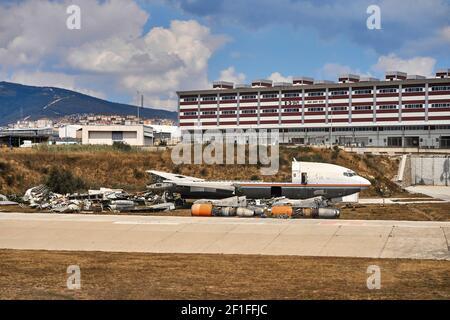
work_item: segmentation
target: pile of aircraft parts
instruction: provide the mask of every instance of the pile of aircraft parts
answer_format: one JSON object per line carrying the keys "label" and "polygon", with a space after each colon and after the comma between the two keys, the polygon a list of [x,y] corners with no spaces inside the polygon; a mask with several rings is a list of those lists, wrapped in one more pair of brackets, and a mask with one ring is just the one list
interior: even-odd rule
{"label": "pile of aircraft parts", "polygon": [[4,195],[0,194],[0,206],[7,206],[16,205],[19,203],[12,201],[11,201]]}
{"label": "pile of aircraft parts", "polygon": [[79,193],[63,195],[51,192],[44,184],[36,187],[29,189],[22,198],[23,202],[31,208],[59,213],[97,212],[109,211],[114,212],[145,212],[166,211],[175,209],[175,204],[168,199],[165,195],[161,196],[148,192],[136,194],[130,194],[121,189],[116,189],[102,188],[98,190],[90,190],[85,194],[79,194]]}
{"label": "pile of aircraft parts", "polygon": [[322,197],[318,197],[302,200],[297,200],[287,199],[283,197],[279,198],[274,198],[266,200],[249,200],[245,196],[241,197],[232,197],[220,200],[203,199],[195,201],[191,209],[192,216],[215,216],[226,217],[230,216],[247,217],[252,217],[257,216],[261,217],[288,218],[300,218],[305,217],[326,219],[327,218],[339,218],[340,214],[340,210],[336,208],[329,208],[328,200]]}

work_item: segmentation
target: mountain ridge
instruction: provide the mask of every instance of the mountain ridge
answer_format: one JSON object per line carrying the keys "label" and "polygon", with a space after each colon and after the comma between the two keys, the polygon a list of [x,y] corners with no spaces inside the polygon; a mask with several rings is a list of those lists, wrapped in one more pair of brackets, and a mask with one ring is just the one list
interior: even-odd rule
{"label": "mountain ridge", "polygon": [[[69,115],[80,114],[125,115],[135,115],[137,112],[137,106],[113,102],[91,96],[71,90],[54,87],[45,87],[31,86],[10,82],[0,81],[0,125],[6,125],[27,117],[31,120],[35,120],[41,118],[46,118],[55,119]],[[148,108],[140,108],[140,115],[145,118],[156,119],[164,119],[177,120],[177,113],[170,111],[160,109]]]}

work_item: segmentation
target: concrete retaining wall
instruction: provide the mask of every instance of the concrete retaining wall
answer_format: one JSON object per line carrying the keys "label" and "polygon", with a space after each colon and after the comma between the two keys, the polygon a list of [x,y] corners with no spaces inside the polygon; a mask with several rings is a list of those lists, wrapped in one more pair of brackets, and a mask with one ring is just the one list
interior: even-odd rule
{"label": "concrete retaining wall", "polygon": [[450,185],[450,156],[411,156],[411,166],[410,170],[411,174],[411,184],[416,185],[425,185],[448,186]]}

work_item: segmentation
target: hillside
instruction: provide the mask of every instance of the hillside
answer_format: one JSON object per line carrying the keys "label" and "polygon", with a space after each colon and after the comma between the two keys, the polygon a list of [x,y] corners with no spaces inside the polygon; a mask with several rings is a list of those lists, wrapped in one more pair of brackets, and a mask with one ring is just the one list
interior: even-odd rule
{"label": "hillside", "polygon": [[87,187],[92,189],[102,187],[123,188],[129,191],[143,191],[149,180],[145,171],[151,169],[170,172],[216,180],[244,180],[291,181],[291,162],[294,156],[297,160],[335,163],[352,169],[372,182],[372,187],[362,193],[366,196],[393,195],[401,192],[398,186],[390,181],[397,172],[398,163],[388,157],[350,154],[343,151],[328,149],[316,149],[304,147],[281,147],[280,152],[280,169],[277,175],[265,177],[261,176],[257,165],[184,165],[176,166],[172,163],[170,150],[152,152],[133,150],[128,152],[116,150],[111,147],[79,146],[67,146],[25,150],[21,149],[13,150],[3,150],[0,155],[0,193],[7,194],[21,194],[27,189],[43,182],[53,167],[63,168],[72,172],[74,176],[80,177]]}
{"label": "hillside", "polygon": [[[0,125],[4,125],[15,122],[23,117],[29,117],[33,120],[41,118],[57,118],[68,115],[77,114],[101,114],[136,115],[136,106],[111,102],[93,97],[73,91],[58,88],[46,87],[36,87],[4,82],[0,82]],[[141,116],[147,118],[155,118],[177,120],[177,113],[158,109],[144,108],[141,111]]]}

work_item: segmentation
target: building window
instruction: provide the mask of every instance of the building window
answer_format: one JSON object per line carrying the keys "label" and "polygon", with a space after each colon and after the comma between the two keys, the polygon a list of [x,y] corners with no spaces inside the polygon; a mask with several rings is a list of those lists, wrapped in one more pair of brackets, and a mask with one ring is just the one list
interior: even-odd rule
{"label": "building window", "polygon": [[262,109],[262,113],[277,113],[278,111],[278,109]]}
{"label": "building window", "polygon": [[341,132],[352,131],[352,128],[350,127],[340,127],[332,129],[337,132]]}
{"label": "building window", "polygon": [[353,93],[356,95],[371,94],[372,94],[372,90],[370,89],[358,89],[360,90],[355,90]]}
{"label": "building window", "polygon": [[256,114],[256,110],[241,110],[241,114]]}
{"label": "building window", "polygon": [[217,97],[215,96],[209,96],[205,97],[202,97],[202,101],[216,101]]}
{"label": "building window", "polygon": [[379,92],[380,93],[397,93],[398,91],[398,89],[394,88],[382,88],[384,89],[379,89],[378,93]]}
{"label": "building window", "polygon": [[248,100],[257,99],[257,96],[255,95],[244,95],[240,96],[240,99],[243,100]]}
{"label": "building window", "polygon": [[421,104],[407,104],[402,107],[405,109],[419,109],[423,107],[423,105]]}
{"label": "building window", "polygon": [[185,102],[197,102],[197,97],[187,97],[182,100]]}
{"label": "building window", "polygon": [[424,88],[422,87],[407,87],[409,88],[405,88],[404,91],[405,92],[423,92]]}
{"label": "building window", "polygon": [[300,112],[300,109],[298,108],[291,108],[287,109],[282,110],[287,113],[291,113]]}
{"label": "building window", "polygon": [[197,114],[197,112],[183,112],[183,116],[196,116]]}
{"label": "building window", "polygon": [[330,111],[347,111],[348,109],[348,107],[340,106],[337,106],[329,108],[332,110]]}
{"label": "building window", "polygon": [[450,86],[433,86],[432,89],[432,91],[450,91]]}
{"label": "building window", "polygon": [[348,95],[348,91],[344,90],[338,90],[336,91],[332,91],[331,90],[330,95],[333,96]]}
{"label": "building window", "polygon": [[423,126],[405,126],[405,130],[410,131],[416,131],[425,130],[425,127]]}
{"label": "building window", "polygon": [[269,99],[278,98],[278,94],[265,94],[261,96],[263,97],[261,98],[265,99]]}
{"label": "building window", "polygon": [[284,96],[285,98],[289,98],[300,97],[300,93],[285,93]]}
{"label": "building window", "polygon": [[372,108],[372,106],[368,105],[364,106],[356,106],[355,105],[354,110],[371,110]]}
{"label": "building window", "polygon": [[324,96],[324,92],[312,92],[308,93],[309,98],[310,97],[323,96]]}
{"label": "building window", "polygon": [[382,105],[378,107],[381,111],[382,110],[397,109],[399,107],[396,105]]}
{"label": "building window", "polygon": [[314,107],[306,109],[310,112],[320,112],[324,111],[324,108],[320,107]]}
{"label": "building window", "polygon": [[220,114],[227,115],[232,115],[236,114],[236,111],[234,110],[225,110],[220,112],[222,113]]}
{"label": "building window", "polygon": [[200,114],[205,115],[215,115],[216,113],[216,111],[204,111]]}
{"label": "building window", "polygon": [[123,132],[121,131],[113,131],[112,134],[112,141],[123,141]]}
{"label": "building window", "polygon": [[450,107],[450,103],[434,103],[436,104],[432,104],[431,107],[434,108],[446,108]]}
{"label": "building window", "polygon": [[400,137],[388,137],[388,146],[393,147],[402,147],[402,138]]}
{"label": "building window", "polygon": [[222,101],[231,100],[236,100],[236,96],[222,96],[221,99]]}

